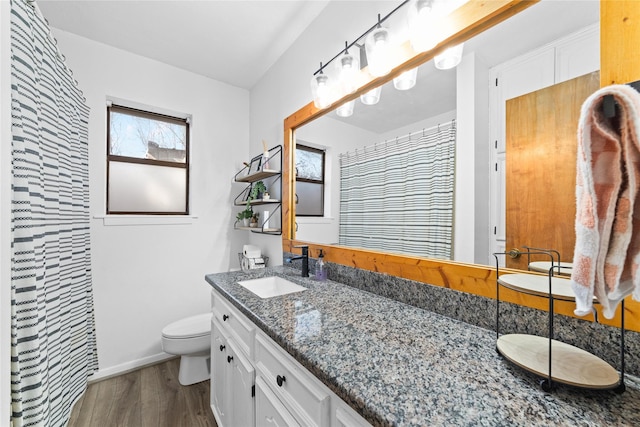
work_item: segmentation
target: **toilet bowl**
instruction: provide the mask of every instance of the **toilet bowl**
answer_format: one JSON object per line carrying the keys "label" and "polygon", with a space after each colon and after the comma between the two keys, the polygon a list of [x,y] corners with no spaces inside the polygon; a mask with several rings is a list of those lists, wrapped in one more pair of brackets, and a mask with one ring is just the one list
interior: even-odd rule
{"label": "toilet bowl", "polygon": [[182,319],[167,325],[162,331],[162,338],[161,342],[163,351],[167,353],[181,356],[178,381],[183,385],[189,385],[206,380],[210,378],[210,356],[211,334],[211,323],[212,313],[206,313]]}

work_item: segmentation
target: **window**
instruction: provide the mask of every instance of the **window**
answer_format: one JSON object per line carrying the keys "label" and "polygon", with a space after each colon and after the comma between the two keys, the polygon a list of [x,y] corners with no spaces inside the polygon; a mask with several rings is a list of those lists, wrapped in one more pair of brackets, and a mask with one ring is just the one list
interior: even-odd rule
{"label": "window", "polygon": [[298,144],[296,144],[296,150],[295,154],[296,164],[296,216],[318,216],[322,217],[324,214],[324,193],[325,171],[325,151]]}
{"label": "window", "polygon": [[107,108],[107,214],[188,214],[189,156],[189,125],[187,119],[148,112],[121,106],[112,105]]}

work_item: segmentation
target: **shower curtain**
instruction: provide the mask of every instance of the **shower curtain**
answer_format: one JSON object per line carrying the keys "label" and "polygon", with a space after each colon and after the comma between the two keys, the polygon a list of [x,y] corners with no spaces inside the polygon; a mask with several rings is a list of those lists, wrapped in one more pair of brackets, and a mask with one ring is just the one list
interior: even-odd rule
{"label": "shower curtain", "polygon": [[453,251],[453,217],[456,126],[454,121],[396,139],[373,145],[340,155],[340,216],[339,239],[340,245],[364,248],[443,259],[451,259]]}
{"label": "shower curtain", "polygon": [[22,0],[11,0],[12,146],[12,238],[11,382],[13,426],[66,426],[73,403],[86,388],[87,377],[97,368],[97,362],[90,263],[88,161],[88,108],[44,20],[33,2]]}

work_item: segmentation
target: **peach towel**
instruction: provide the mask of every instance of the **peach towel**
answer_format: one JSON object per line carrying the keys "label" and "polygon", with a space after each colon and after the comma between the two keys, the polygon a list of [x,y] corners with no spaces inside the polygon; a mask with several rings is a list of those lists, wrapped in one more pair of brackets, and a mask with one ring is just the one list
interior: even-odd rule
{"label": "peach towel", "polygon": [[[577,176],[576,194],[577,210],[575,225],[576,237],[571,284],[576,296],[576,315],[582,316],[591,313],[594,295],[603,308],[603,315],[607,318],[612,318],[620,301],[631,293],[636,300],[640,300],[640,269],[640,194],[640,93],[626,85],[613,85],[598,90],[587,99],[582,106],[578,132]],[[602,112],[603,98],[608,95],[613,96],[617,105],[615,120],[608,119]]]}

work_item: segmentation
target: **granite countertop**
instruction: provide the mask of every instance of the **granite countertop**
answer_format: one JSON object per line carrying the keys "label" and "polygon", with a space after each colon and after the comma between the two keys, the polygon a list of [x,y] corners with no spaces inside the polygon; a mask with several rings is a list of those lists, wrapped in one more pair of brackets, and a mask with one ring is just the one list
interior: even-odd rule
{"label": "granite countertop", "polygon": [[[255,271],[208,274],[205,279],[251,320],[354,409],[373,425],[502,426],[640,426],[640,379],[625,376],[626,391],[620,395],[612,391],[594,391],[560,386],[549,395],[539,387],[540,378],[510,364],[496,352],[496,332],[475,326],[331,281],[320,282],[310,278],[300,278],[300,271],[287,267],[272,267]],[[302,292],[266,299],[259,298],[235,282],[276,274],[309,289]]]}

